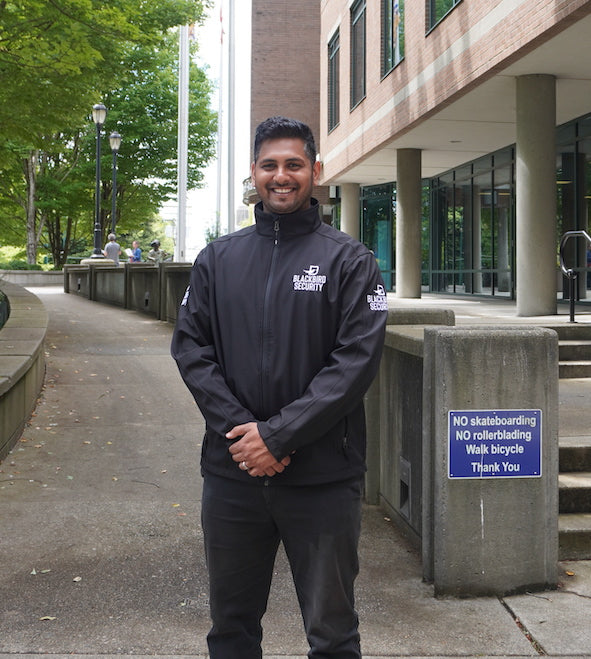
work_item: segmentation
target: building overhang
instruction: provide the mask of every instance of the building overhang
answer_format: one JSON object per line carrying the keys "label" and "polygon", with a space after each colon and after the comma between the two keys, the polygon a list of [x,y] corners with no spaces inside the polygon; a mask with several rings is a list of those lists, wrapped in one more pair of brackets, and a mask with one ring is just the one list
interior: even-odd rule
{"label": "building overhang", "polygon": [[[422,178],[430,178],[516,142],[516,77],[525,75],[540,74],[554,75],[556,79],[556,118],[558,126],[591,111],[591,13],[525,54],[520,56],[501,70],[493,73],[477,85],[466,91],[462,91],[444,107],[379,146],[338,173],[328,175],[321,181],[321,185],[339,185],[345,183],[357,183],[363,185],[375,185],[396,180],[396,150],[404,148],[420,149],[422,153]],[[364,123],[372,123],[371,116]],[[354,141],[355,134],[347,138]],[[344,143],[336,149],[348,146]],[[363,131],[363,123],[358,132]]]}

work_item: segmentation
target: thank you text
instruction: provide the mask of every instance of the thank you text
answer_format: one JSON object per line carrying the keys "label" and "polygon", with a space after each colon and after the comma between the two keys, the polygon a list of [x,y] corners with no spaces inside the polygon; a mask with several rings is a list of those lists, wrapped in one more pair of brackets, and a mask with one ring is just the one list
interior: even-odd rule
{"label": "thank you text", "polygon": [[541,410],[449,410],[448,455],[448,478],[490,478],[541,477],[541,457],[542,417]]}

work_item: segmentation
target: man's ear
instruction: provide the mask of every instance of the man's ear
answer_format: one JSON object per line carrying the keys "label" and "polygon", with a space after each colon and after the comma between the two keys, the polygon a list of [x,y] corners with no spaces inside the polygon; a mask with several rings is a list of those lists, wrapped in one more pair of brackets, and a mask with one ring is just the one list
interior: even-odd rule
{"label": "man's ear", "polygon": [[322,164],[320,160],[316,160],[314,163],[313,168],[313,179],[314,185],[317,185],[319,180],[322,169]]}
{"label": "man's ear", "polygon": [[251,165],[251,178],[254,186],[255,176],[255,162],[252,162]]}

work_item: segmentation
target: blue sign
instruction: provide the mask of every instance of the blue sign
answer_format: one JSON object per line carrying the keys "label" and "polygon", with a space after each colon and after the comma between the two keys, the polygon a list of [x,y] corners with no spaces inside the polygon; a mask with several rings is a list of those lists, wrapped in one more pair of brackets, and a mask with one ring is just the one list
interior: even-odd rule
{"label": "blue sign", "polygon": [[541,477],[542,410],[464,410],[462,411],[449,411],[448,426],[448,478],[490,478]]}

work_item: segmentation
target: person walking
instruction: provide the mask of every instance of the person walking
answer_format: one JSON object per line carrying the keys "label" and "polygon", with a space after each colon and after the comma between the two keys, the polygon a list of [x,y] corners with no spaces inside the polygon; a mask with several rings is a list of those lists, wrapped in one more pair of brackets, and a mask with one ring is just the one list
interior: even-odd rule
{"label": "person walking", "polygon": [[363,398],[378,369],[384,338],[387,304],[384,286],[374,255],[358,241],[322,222],[312,192],[321,172],[313,136],[306,124],[282,117],[271,117],[257,127],[251,176],[261,201],[255,208],[256,224],[213,241],[198,255],[191,272],[190,283],[180,307],[170,350],[207,423],[201,458],[203,480],[202,523],[210,586],[211,629],[207,638],[211,659],[261,659],[262,618],[266,609],[276,554],[281,541],[289,560],[312,658],[358,659],[361,655],[353,586],[357,573],[366,441]]}

